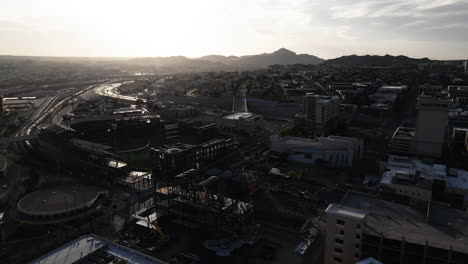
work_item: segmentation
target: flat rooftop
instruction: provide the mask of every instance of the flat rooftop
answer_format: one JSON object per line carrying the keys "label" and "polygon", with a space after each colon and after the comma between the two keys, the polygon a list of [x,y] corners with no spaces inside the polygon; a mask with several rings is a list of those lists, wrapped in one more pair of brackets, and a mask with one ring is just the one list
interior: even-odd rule
{"label": "flat rooftop", "polygon": [[[439,209],[432,207],[430,220],[427,224],[424,214],[407,206],[382,200],[375,196],[350,191],[342,203],[345,207],[349,207],[366,212],[366,227],[364,232],[367,234],[397,240],[402,240],[403,238],[408,242],[419,244],[424,244],[428,242],[429,246],[445,249],[449,249],[451,245],[454,250],[461,252],[468,253],[468,228],[460,229],[455,232],[446,232],[456,223],[461,221],[465,224],[460,226],[466,227],[467,218],[464,212],[451,208]],[[435,219],[442,219],[447,222],[445,224],[440,220],[435,221]],[[462,219],[460,215],[465,215]],[[451,215],[451,218],[446,217]]]}
{"label": "flat rooftop", "polygon": [[237,113],[233,113],[224,117],[224,119],[235,120],[252,120],[259,116],[249,112],[235,112]]}
{"label": "flat rooftop", "polygon": [[[66,264],[81,263],[80,260],[84,263],[100,263],[104,264],[117,263],[146,264],[162,264],[167,263],[162,261],[115,243],[106,240],[92,234],[83,236],[60,247],[46,254],[29,263],[32,264]],[[93,260],[97,261],[99,262],[93,262]]]}
{"label": "flat rooftop", "polygon": [[65,185],[42,189],[41,189],[27,195],[18,202],[18,208],[22,211],[29,214],[51,214],[68,211],[78,207],[81,207],[93,202],[93,200],[97,198],[99,194],[103,194],[108,192],[107,190],[96,186],[78,185]]}
{"label": "flat rooftop", "polygon": [[365,212],[349,207],[346,207],[339,204],[330,204],[325,211],[326,213],[341,217],[352,218],[356,220],[363,220],[366,216]]}

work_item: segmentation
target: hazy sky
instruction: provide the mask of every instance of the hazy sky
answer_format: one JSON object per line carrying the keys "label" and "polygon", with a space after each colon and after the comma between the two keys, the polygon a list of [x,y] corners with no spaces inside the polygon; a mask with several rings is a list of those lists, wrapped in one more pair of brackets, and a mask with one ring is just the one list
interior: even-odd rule
{"label": "hazy sky", "polygon": [[425,57],[441,59],[468,59],[468,0],[307,0],[127,0],[0,0],[0,54],[70,56],[161,56],[182,55],[192,57],[211,54],[242,55],[269,52],[284,47],[299,53],[308,53],[324,58],[330,58],[352,54],[402,54],[415,57]]}

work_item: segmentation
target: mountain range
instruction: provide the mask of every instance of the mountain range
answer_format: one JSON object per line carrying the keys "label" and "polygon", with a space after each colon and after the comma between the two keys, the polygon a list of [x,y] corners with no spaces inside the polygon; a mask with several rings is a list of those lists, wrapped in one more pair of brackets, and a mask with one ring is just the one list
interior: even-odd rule
{"label": "mountain range", "polygon": [[284,48],[282,48],[271,53],[266,53],[255,55],[235,56],[210,55],[197,58],[190,58],[182,56],[160,57],[125,58],[99,57],[95,58],[85,57],[45,57],[23,56],[0,56],[0,66],[6,63],[37,63],[47,63],[47,62],[79,64],[113,69],[118,68],[126,71],[147,72],[172,73],[181,72],[193,72],[247,70],[253,70],[266,67],[277,64],[282,65],[301,64],[320,65],[343,65],[359,67],[368,66],[386,67],[391,66],[405,65],[429,62],[432,61],[426,58],[420,59],[415,59],[404,56],[393,56],[389,55],[381,56],[374,56],[368,55],[360,56],[356,55],[344,56],[328,60],[324,60],[315,56],[306,54],[298,54]]}
{"label": "mountain range", "polygon": [[255,55],[239,56],[210,55],[197,58],[189,58],[181,56],[163,57],[159,57],[137,58],[128,60],[126,63],[132,65],[143,65],[151,67],[152,66],[162,70],[160,68],[184,70],[195,67],[197,71],[222,70],[247,70],[263,68],[276,64],[286,65],[297,64],[311,64],[315,65],[323,62],[324,60],[315,56],[306,54],[298,54],[284,48],[282,48],[274,52]]}
{"label": "mountain range", "polygon": [[361,66],[367,66],[388,67],[398,65],[405,65],[431,62],[431,60],[427,58],[416,59],[405,56],[399,55],[401,56],[393,56],[388,54],[383,56],[371,55],[366,55],[362,56],[354,55],[344,56],[333,59],[327,60],[323,64],[334,65]]}
{"label": "mountain range", "polygon": [[264,68],[270,65],[278,64],[282,65],[301,64],[318,64],[324,61],[324,60],[315,56],[306,54],[297,54],[291,51],[284,48],[283,48],[271,53],[265,53],[257,55],[237,56],[228,56],[212,55],[204,56],[197,59],[200,60],[205,60],[213,62],[223,63],[228,65],[250,67],[260,68]]}

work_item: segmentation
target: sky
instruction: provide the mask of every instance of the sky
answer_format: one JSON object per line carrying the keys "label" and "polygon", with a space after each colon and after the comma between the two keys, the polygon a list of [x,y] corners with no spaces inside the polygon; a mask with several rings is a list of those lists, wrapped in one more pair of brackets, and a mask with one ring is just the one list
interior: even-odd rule
{"label": "sky", "polygon": [[299,53],[307,53],[327,59],[351,54],[402,55],[435,59],[468,59],[468,0],[235,0],[74,0],[0,0],[0,53],[5,55],[127,57],[185,56],[194,57],[212,54],[229,55],[245,55],[271,52],[283,47]]}

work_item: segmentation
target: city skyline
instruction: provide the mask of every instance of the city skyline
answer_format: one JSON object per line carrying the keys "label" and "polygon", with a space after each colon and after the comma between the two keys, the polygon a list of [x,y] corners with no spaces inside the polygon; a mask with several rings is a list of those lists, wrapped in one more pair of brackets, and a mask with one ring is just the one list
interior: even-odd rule
{"label": "city skyline", "polygon": [[468,0],[420,0],[410,2],[395,0],[378,1],[368,0],[358,2],[345,0],[329,1],[295,1],[291,3],[283,0],[267,1],[196,1],[131,1],[100,1],[96,3],[85,1],[74,3],[52,0],[39,3],[30,0],[12,1],[1,1],[0,20],[0,55],[96,57],[153,57],[178,56],[197,57],[214,54],[223,55],[248,55],[269,52],[285,47],[299,54],[305,53],[328,59],[352,54],[363,55],[404,55],[417,58],[425,57],[444,60],[468,58],[468,24],[464,21],[468,12]]}

